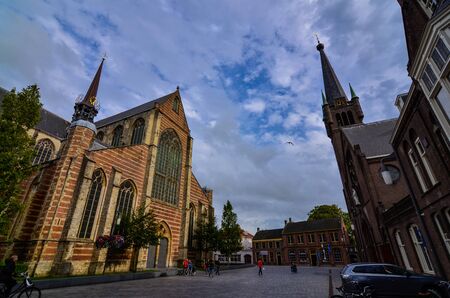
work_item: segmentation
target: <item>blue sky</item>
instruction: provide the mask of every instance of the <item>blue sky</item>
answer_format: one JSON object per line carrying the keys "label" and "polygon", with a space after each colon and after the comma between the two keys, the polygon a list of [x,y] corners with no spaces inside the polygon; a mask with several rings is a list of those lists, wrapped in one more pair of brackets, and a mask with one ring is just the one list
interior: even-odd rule
{"label": "blue sky", "polygon": [[[247,1],[171,1],[167,0],[141,1],[0,1],[0,86],[8,89],[15,87],[19,89],[36,82],[39,86],[45,108],[67,119],[71,118],[75,97],[86,91],[104,52],[107,56],[98,96],[101,106],[97,120],[172,92],[179,85],[194,142],[194,172],[201,184],[214,189],[214,204],[219,223],[224,202],[229,199],[235,208],[241,226],[254,234],[256,228],[279,228],[288,216],[296,221],[305,220],[310,209],[319,204],[337,204],[345,209],[340,180],[333,151],[322,122],[320,91],[323,87],[319,56],[315,48],[314,32],[318,34],[345,90],[350,82],[360,98],[367,123],[399,115],[393,104],[396,95],[407,91],[409,83],[406,71],[407,55],[399,5],[394,0],[374,1],[363,0]],[[285,141],[293,141],[294,146],[286,145]]]}

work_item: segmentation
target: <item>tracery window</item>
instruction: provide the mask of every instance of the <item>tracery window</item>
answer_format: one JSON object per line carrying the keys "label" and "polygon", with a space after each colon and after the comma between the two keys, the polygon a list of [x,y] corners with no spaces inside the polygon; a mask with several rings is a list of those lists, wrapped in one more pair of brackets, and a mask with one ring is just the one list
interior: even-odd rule
{"label": "tracery window", "polygon": [[114,129],[113,136],[112,140],[111,145],[112,146],[116,147],[121,145],[121,141],[123,132],[123,126],[119,125]]}
{"label": "tracery window", "polygon": [[93,173],[92,180],[86,204],[82,219],[80,228],[78,236],[80,238],[90,238],[91,236],[93,225],[95,218],[102,188],[104,182],[102,171],[98,169]]}
{"label": "tracery window", "polygon": [[33,165],[35,165],[43,163],[47,161],[51,158],[52,154],[54,151],[54,147],[53,143],[49,140],[47,139],[43,139],[45,140],[40,140],[36,146],[35,147],[36,154],[33,161]]}
{"label": "tracery window", "polygon": [[116,208],[114,224],[116,225],[120,225],[120,221],[125,217],[131,216],[132,207],[133,205],[133,201],[135,190],[131,181],[127,180],[121,184],[118,197]]}
{"label": "tracery window", "polygon": [[134,124],[132,136],[131,141],[131,145],[137,144],[141,144],[142,143],[143,133],[144,135],[145,121],[141,118],[137,120],[136,120]]}
{"label": "tracery window", "polygon": [[189,222],[188,247],[193,247],[194,226],[195,216],[195,208],[191,203],[189,214]]}
{"label": "tracery window", "polygon": [[173,130],[167,130],[161,135],[158,147],[158,149],[154,179],[152,191],[152,197],[171,204],[176,205],[178,202],[178,193],[181,169],[182,154],[181,149],[181,144],[177,135]]}

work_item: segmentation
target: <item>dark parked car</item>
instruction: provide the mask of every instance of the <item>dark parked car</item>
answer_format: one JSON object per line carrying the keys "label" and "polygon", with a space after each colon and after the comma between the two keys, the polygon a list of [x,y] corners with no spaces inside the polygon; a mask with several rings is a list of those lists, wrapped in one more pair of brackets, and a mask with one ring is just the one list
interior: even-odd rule
{"label": "dark parked car", "polygon": [[364,286],[371,286],[374,291],[373,297],[440,297],[450,298],[444,289],[443,284],[448,284],[440,278],[435,276],[415,273],[404,269],[398,266],[390,264],[370,263],[354,263],[344,267],[341,272],[342,285],[343,289],[346,293],[360,293]]}

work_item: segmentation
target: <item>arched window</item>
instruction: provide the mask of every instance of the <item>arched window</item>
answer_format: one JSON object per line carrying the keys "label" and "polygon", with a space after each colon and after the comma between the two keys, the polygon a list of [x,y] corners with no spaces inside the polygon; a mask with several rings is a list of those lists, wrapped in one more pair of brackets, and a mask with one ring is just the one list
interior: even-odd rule
{"label": "arched window", "polygon": [[155,172],[152,193],[152,197],[175,205],[178,203],[178,192],[181,169],[181,163],[182,159],[181,154],[181,144],[177,135],[173,130],[166,130],[161,136],[159,141]]}
{"label": "arched window", "polygon": [[448,222],[446,225],[446,219],[442,217],[439,213],[435,213],[433,217],[434,220],[438,231],[440,235],[444,245],[447,250],[447,251],[450,256],[450,231],[448,231]]}
{"label": "arched window", "polygon": [[121,184],[119,192],[118,197],[116,208],[114,224],[119,225],[121,220],[125,217],[129,217],[131,214],[133,203],[134,196],[135,192],[135,188],[129,179]]}
{"label": "arched window", "polygon": [[193,245],[194,228],[195,216],[195,207],[191,204],[189,212],[189,220],[188,243],[188,247],[192,247]]}
{"label": "arched window", "polygon": [[179,110],[179,98],[177,97],[175,97],[172,104],[172,110],[176,112],[177,114]]}
{"label": "arched window", "polygon": [[409,229],[411,239],[414,245],[417,255],[418,258],[424,273],[434,274],[434,272],[432,264],[429,256],[428,251],[423,240],[422,235],[417,225],[411,225]]}
{"label": "arched window", "polygon": [[81,238],[90,238],[94,221],[96,216],[97,208],[101,193],[103,184],[103,176],[102,171],[98,169],[98,170],[94,171],[90,188],[85,208],[83,215],[78,237]]}
{"label": "arched window", "polygon": [[342,117],[344,125],[349,125],[349,121],[348,120],[347,115],[344,111],[342,114]]}
{"label": "arched window", "polygon": [[121,141],[123,132],[123,126],[119,125],[114,129],[112,143],[111,141],[111,146],[112,146],[116,147],[121,145]]}
{"label": "arched window", "polygon": [[103,141],[104,137],[104,132],[100,131],[97,133],[96,139],[100,141],[101,142]]}
{"label": "arched window", "polygon": [[352,113],[353,112],[349,111],[347,113],[350,125],[351,124],[355,124],[354,118]]}
{"label": "arched window", "polygon": [[338,126],[342,126],[343,124],[341,116],[338,112],[336,115],[336,121],[337,119]]}
{"label": "arched window", "polygon": [[33,165],[35,165],[43,163],[47,161],[51,158],[52,154],[54,151],[54,147],[53,143],[49,140],[47,139],[43,139],[45,140],[40,140],[36,146],[35,147],[36,154],[33,161]]}
{"label": "arched window", "polygon": [[395,237],[400,253],[402,260],[406,269],[411,270],[413,270],[409,262],[405,248],[405,245],[401,236],[400,231],[397,230],[395,233]]}
{"label": "arched window", "polygon": [[132,136],[131,141],[131,145],[137,144],[141,144],[144,132],[145,122],[141,117],[140,119],[136,120],[134,124]]}

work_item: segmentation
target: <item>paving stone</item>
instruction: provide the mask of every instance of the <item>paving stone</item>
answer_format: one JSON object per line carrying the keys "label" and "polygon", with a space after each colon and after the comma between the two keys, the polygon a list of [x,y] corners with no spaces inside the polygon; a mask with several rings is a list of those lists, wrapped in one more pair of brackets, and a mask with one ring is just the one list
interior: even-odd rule
{"label": "paving stone", "polygon": [[[200,272],[195,276],[178,276],[129,281],[83,286],[44,290],[43,297],[160,297],[166,298],[173,297],[246,297],[288,297],[327,298],[329,291],[329,268],[319,267],[312,267],[298,268],[298,274],[290,273],[290,266],[266,266],[262,277],[258,276],[256,267],[225,271],[221,275],[210,278]],[[339,268],[332,268],[333,287],[340,285],[339,278]]]}

